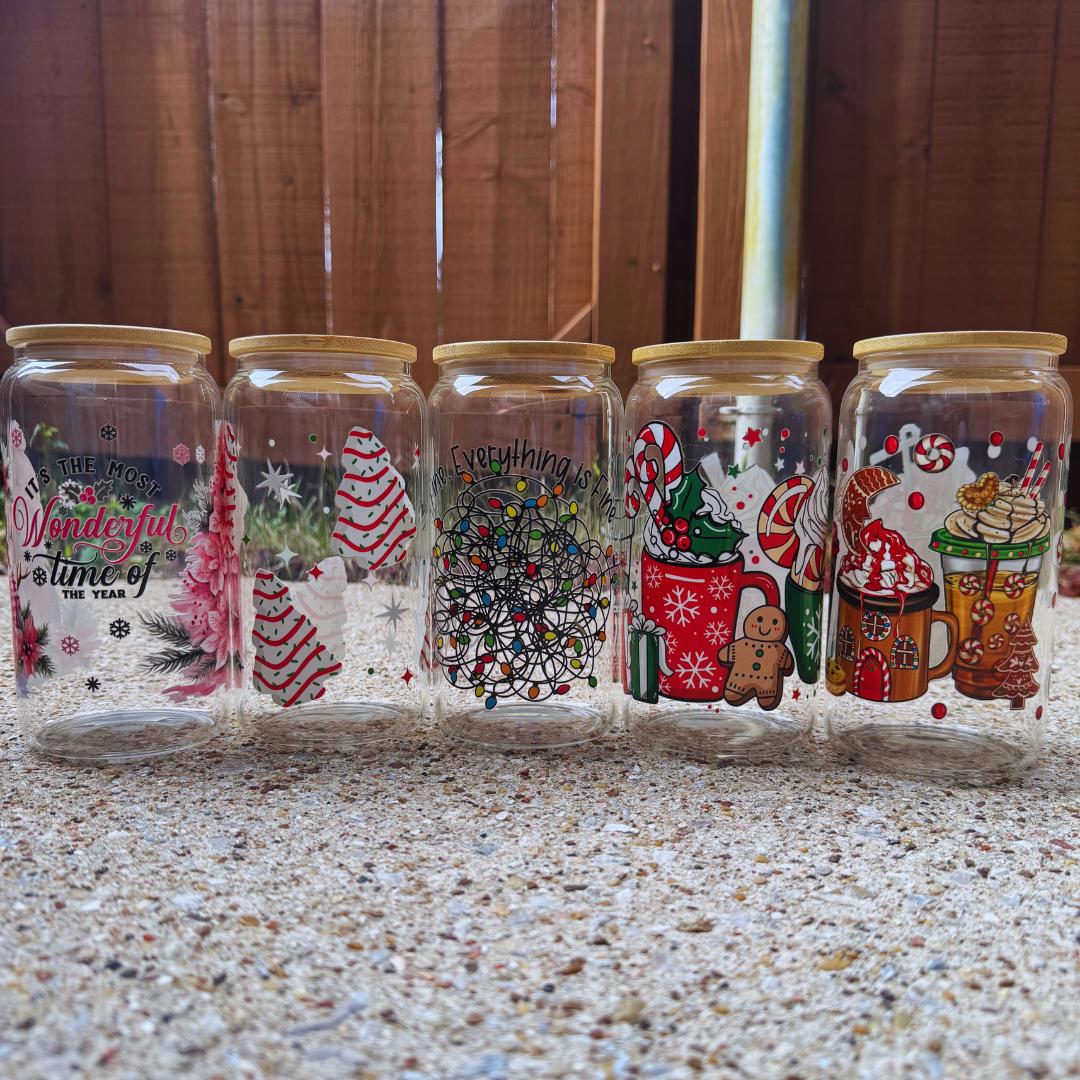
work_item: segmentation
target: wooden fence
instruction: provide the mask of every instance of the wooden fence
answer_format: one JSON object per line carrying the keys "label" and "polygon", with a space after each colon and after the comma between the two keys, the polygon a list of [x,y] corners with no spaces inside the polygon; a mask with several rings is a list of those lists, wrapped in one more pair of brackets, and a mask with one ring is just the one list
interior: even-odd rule
{"label": "wooden fence", "polygon": [[[223,344],[237,334],[280,331],[371,333],[415,342],[424,356],[439,341],[480,337],[586,337],[616,344],[623,387],[632,381],[629,348],[669,337],[738,336],[751,0],[8,0],[0,6],[0,39],[7,45],[0,71],[0,313],[9,321],[133,322],[200,330],[214,338],[216,373],[229,374]],[[849,376],[848,349],[856,337],[898,330],[988,326],[1080,331],[1080,5],[1054,0],[818,0],[814,13],[804,295],[807,334],[827,342],[834,391]]]}

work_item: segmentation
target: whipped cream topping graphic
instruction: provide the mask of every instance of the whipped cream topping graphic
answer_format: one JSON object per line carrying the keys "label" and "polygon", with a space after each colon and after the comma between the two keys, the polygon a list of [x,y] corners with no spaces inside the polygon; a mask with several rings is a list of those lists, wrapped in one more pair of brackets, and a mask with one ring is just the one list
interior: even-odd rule
{"label": "whipped cream topping graphic", "polygon": [[1021,492],[1020,484],[1007,481],[1000,484],[993,499],[984,506],[957,509],[946,517],[945,526],[952,535],[968,539],[979,540],[994,544],[1007,543],[1021,543],[1039,539],[1050,533],[1050,519],[1042,499]]}
{"label": "whipped cream topping graphic", "polygon": [[814,485],[795,518],[793,527],[799,542],[798,552],[791,572],[796,581],[804,581],[808,565],[814,557],[819,573],[823,562],[823,547],[830,524],[829,507],[829,480],[827,467],[822,467],[813,475]]}
{"label": "whipped cream topping graphic", "polygon": [[930,566],[912,549],[898,532],[888,529],[880,519],[873,519],[859,532],[861,550],[851,550],[842,558],[839,572],[841,580],[850,587],[872,595],[891,596],[921,592],[933,585],[933,572]]}

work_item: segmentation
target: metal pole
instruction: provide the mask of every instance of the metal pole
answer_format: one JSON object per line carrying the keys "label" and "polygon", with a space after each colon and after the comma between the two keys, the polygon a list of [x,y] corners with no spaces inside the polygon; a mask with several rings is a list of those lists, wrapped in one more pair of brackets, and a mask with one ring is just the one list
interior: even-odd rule
{"label": "metal pole", "polygon": [[743,338],[791,338],[799,335],[800,244],[809,16],[809,0],[754,0],[753,5],[740,332]]}

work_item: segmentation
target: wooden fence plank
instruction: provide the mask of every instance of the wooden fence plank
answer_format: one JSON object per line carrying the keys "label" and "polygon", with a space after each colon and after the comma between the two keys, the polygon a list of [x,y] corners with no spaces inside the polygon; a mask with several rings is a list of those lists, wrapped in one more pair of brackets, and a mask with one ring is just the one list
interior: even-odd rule
{"label": "wooden fence plank", "polygon": [[549,289],[551,197],[551,93],[552,9],[550,0],[443,0],[444,37],[443,104],[443,198],[442,309],[444,340],[481,337],[546,337],[550,326]]}
{"label": "wooden fence plank", "polygon": [[109,322],[113,317],[110,271],[107,178],[102,119],[98,4],[81,0],[37,0],[33,3],[0,3],[0,39],[6,46],[0,73],[0,141],[4,154],[4,167],[0,171],[0,312],[11,323],[66,321]]}
{"label": "wooden fence plank", "polygon": [[752,0],[703,0],[702,9],[697,241],[694,330],[696,339],[739,337],[745,195]]}
{"label": "wooden fence plank", "polygon": [[931,155],[927,193],[921,313],[925,329],[984,327],[990,319],[1000,328],[1028,328],[1034,321],[1057,0],[1029,0],[1022,4],[987,4],[979,0],[951,0],[938,6],[931,125]]}
{"label": "wooden fence plank", "polygon": [[600,0],[598,11],[598,134],[593,287],[593,337],[617,348],[616,377],[624,393],[634,381],[630,352],[635,346],[658,342],[663,339],[669,167],[672,35],[671,0],[639,0],[633,4],[614,0]]}
{"label": "wooden fence plank", "polygon": [[269,332],[325,332],[327,328],[321,104],[321,54],[319,0],[210,0],[210,45],[223,337]]}
{"label": "wooden fence plank", "polygon": [[1080,167],[1080,5],[1066,3],[1061,6],[1056,50],[1053,97],[1035,319],[1036,327],[1067,334],[1071,343],[1069,353],[1074,362],[1080,361],[1080,187],[1076,181]]}
{"label": "wooden fence plank", "polygon": [[153,5],[135,0],[101,0],[101,43],[105,101],[105,129],[108,163],[112,275],[115,320],[198,331],[209,335],[215,344],[210,366],[221,376],[225,351],[220,336],[208,102],[206,15],[204,0],[157,0]]}
{"label": "wooden fence plank", "polygon": [[875,0],[832,0],[818,6],[813,67],[808,195],[806,203],[807,337],[825,342],[827,356],[848,358],[853,341],[872,335],[920,329],[920,289],[936,0],[907,0],[903,3],[880,3]]}
{"label": "wooden fence plank", "polygon": [[555,81],[556,111],[554,132],[551,285],[551,309],[549,334],[554,335],[572,321],[592,299],[592,256],[595,164],[595,113],[597,17],[596,0],[555,0]]}
{"label": "wooden fence plank", "polygon": [[434,375],[429,355],[437,337],[435,214],[435,138],[437,119],[438,0],[322,0],[326,182],[330,211],[331,274],[330,315],[334,332],[396,338],[418,346],[417,374],[426,389]]}

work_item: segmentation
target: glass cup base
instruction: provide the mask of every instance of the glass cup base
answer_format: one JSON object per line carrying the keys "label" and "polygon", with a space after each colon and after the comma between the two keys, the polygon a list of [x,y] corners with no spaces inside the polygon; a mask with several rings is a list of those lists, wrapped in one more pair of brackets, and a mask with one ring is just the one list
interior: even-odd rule
{"label": "glass cup base", "polygon": [[963,784],[978,785],[1002,782],[1030,765],[1034,759],[1028,749],[973,728],[945,728],[935,725],[907,725],[890,723],[864,725],[833,732],[832,736],[839,751],[865,767],[902,776]]}
{"label": "glass cup base", "polygon": [[377,746],[409,733],[418,723],[415,711],[402,709],[390,703],[375,701],[325,703],[317,702],[288,709],[266,716],[241,720],[243,728],[267,748],[288,751],[360,751]]}
{"label": "glass cup base", "polygon": [[110,764],[129,763],[161,757],[199,746],[216,734],[220,726],[213,715],[204,711],[185,709],[144,709],[140,710],[112,710],[79,715],[54,722],[37,731],[32,738],[31,745],[36,752],[49,757],[90,764]]}
{"label": "glass cup base", "polygon": [[664,710],[663,715],[632,717],[629,724],[632,736],[640,745],[705,761],[720,762],[757,762],[780,756],[804,740],[806,731],[805,722],[771,712],[734,710],[719,713],[702,709]]}
{"label": "glass cup base", "polygon": [[512,750],[549,749],[576,745],[594,740],[604,734],[608,726],[608,713],[589,706],[577,704],[523,704],[519,706],[501,704],[491,711],[483,707],[453,713],[438,718],[438,724],[443,733],[453,739],[493,748]]}

